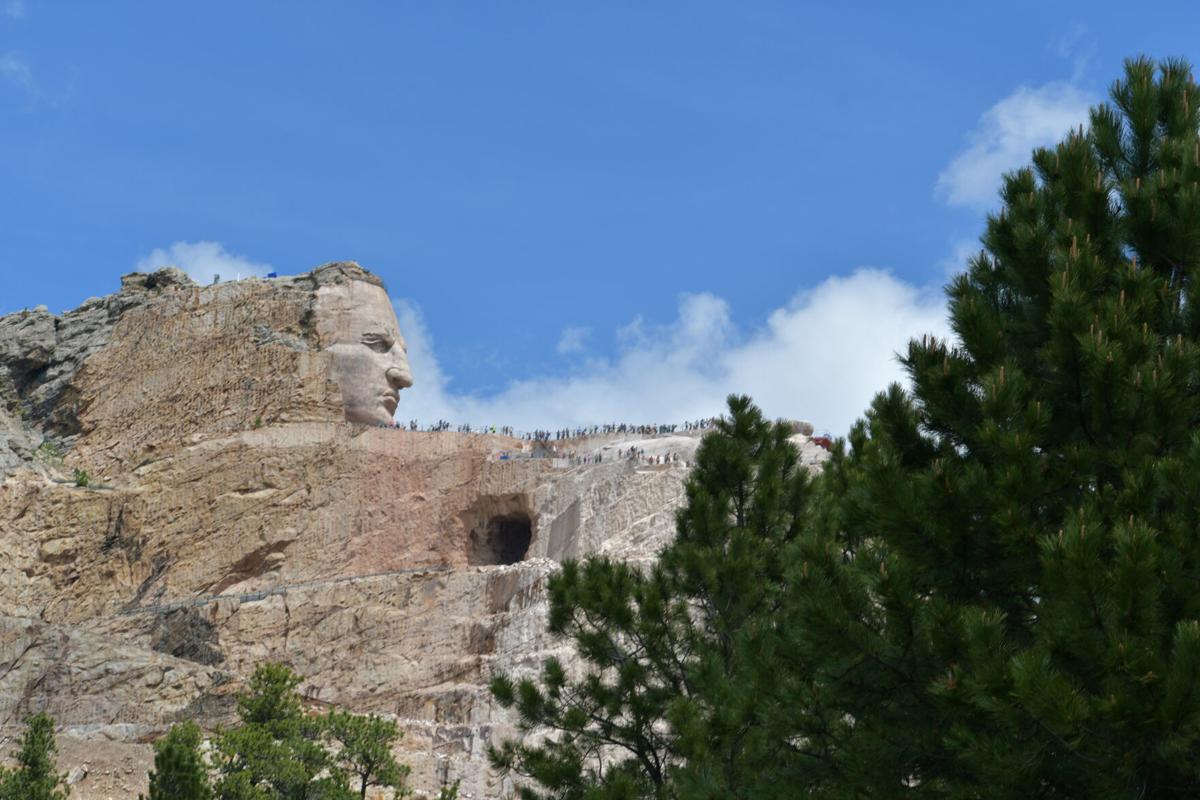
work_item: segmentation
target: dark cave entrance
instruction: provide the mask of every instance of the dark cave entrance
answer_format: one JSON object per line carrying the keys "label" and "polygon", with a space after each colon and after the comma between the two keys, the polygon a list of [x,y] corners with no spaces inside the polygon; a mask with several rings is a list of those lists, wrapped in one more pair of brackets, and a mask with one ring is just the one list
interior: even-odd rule
{"label": "dark cave entrance", "polygon": [[527,513],[519,512],[492,516],[484,527],[476,528],[471,531],[468,553],[468,563],[473,566],[506,565],[518,563],[526,557],[532,538],[532,519]]}

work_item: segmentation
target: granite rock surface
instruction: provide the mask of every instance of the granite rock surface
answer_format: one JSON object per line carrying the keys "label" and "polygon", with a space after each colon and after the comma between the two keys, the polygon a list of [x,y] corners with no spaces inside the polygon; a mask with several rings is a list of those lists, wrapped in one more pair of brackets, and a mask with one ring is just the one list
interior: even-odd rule
{"label": "granite rock surface", "polygon": [[[545,580],[561,560],[596,553],[648,563],[669,540],[698,435],[598,437],[570,443],[593,464],[534,457],[528,442],[500,436],[366,427],[344,422],[338,386],[312,336],[312,297],[323,273],[198,287],[177,269],[124,277],[120,291],[57,317],[43,308],[0,317],[0,752],[27,714],[46,709],[60,722],[61,768],[72,775],[73,798],[133,798],[144,789],[151,742],[178,719],[193,718],[210,730],[232,720],[234,696],[257,662],[285,661],[307,678],[302,689],[314,708],[331,705],[392,716],[406,733],[396,754],[414,768],[410,784],[420,794],[435,795],[442,782],[460,780],[462,798],[500,798],[509,787],[486,767],[485,747],[498,737],[514,735],[511,719],[491,702],[486,686],[492,672],[531,673],[548,654],[570,655],[545,632]],[[652,465],[618,458],[630,446],[678,460]],[[807,464],[818,469],[825,452],[796,433]],[[76,470],[89,474],[89,486],[76,485]]]}

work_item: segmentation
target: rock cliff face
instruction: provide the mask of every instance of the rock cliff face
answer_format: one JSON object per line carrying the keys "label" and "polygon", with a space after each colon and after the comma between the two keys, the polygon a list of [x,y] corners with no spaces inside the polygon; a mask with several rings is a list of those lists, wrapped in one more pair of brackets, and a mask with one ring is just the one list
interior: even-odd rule
{"label": "rock cliff face", "polygon": [[[644,466],[611,457],[632,439],[610,437],[574,443],[576,451],[608,453],[602,462],[580,467],[522,456],[523,441],[481,434],[423,433],[346,423],[345,393],[313,317],[315,296],[328,282],[362,279],[357,265],[328,265],[303,276],[198,287],[175,269],[125,277],[120,292],[58,317],[41,308],[0,318],[0,734],[13,736],[26,713],[47,710],[61,723],[62,768],[71,772],[76,798],[133,797],[144,788],[150,742],[175,720],[192,717],[210,728],[231,721],[232,699],[257,661],[284,660],[307,678],[304,691],[312,702],[393,715],[405,731],[398,755],[413,766],[412,787],[432,794],[443,781],[461,780],[463,797],[500,797],[505,787],[487,768],[484,750],[491,738],[514,732],[485,689],[493,669],[523,673],[563,646],[545,635],[545,579],[560,559],[597,553],[649,561],[671,537],[686,475],[683,465]],[[698,437],[655,437],[637,446],[692,457]],[[811,464],[825,454],[797,435]],[[76,486],[75,470],[89,474],[89,486]]]}

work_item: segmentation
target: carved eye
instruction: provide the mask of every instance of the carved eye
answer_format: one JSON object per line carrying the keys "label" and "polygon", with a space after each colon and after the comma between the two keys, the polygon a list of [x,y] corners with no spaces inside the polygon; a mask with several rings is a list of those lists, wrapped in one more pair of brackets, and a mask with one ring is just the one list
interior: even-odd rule
{"label": "carved eye", "polygon": [[374,351],[380,353],[386,353],[391,349],[394,343],[390,337],[382,334],[364,334],[361,342]]}

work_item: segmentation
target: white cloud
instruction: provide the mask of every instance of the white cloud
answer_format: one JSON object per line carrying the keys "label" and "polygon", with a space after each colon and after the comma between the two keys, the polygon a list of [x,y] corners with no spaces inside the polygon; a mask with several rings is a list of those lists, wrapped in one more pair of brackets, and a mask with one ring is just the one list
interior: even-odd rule
{"label": "white cloud", "polygon": [[1050,40],[1049,47],[1050,51],[1060,58],[1072,64],[1072,82],[1079,82],[1090,68],[1099,50],[1098,41],[1091,35],[1087,26],[1082,21],[1076,21],[1063,32]]}
{"label": "white cloud", "polygon": [[0,77],[10,84],[23,91],[32,94],[37,90],[32,71],[25,61],[13,53],[0,54]]}
{"label": "white cloud", "polygon": [[1055,144],[1070,130],[1087,121],[1089,107],[1095,99],[1071,83],[1055,82],[1037,88],[1021,87],[986,111],[968,137],[968,145],[938,176],[934,195],[949,204],[987,211],[996,205],[1002,174],[1029,163],[1033,148]]}
{"label": "white cloud", "polygon": [[26,3],[22,0],[9,0],[3,4],[3,10],[6,15],[13,19],[24,19],[26,15],[27,11]]}
{"label": "white cloud", "polygon": [[728,393],[748,393],[770,416],[809,419],[818,427],[842,435],[863,412],[875,394],[904,375],[894,355],[905,348],[909,339],[927,333],[949,337],[944,296],[940,290],[920,289],[878,269],[861,269],[849,276],[829,278],[772,313],[763,329],[743,332],[733,323],[727,302],[710,294],[686,295],[680,301],[676,320],[660,329],[648,330],[639,320],[623,329],[622,349],[614,359],[594,359],[565,374],[518,379],[499,393],[488,396],[456,393],[435,357],[433,340],[417,307],[403,300],[396,301],[398,316],[407,342],[416,385],[403,393],[398,418],[429,423],[441,419],[491,425],[509,424],[525,431],[618,421],[636,423],[676,422],[722,413]]}
{"label": "white cloud", "polygon": [[220,243],[211,241],[188,242],[178,241],[165,248],[157,248],[148,255],[139,260],[136,266],[137,271],[147,272],[166,266],[175,266],[181,268],[194,280],[201,284],[210,284],[219,275],[222,281],[253,276],[264,276],[273,269],[270,265],[251,261],[245,257],[229,253]]}
{"label": "white cloud", "polygon": [[586,327],[578,327],[572,326],[564,329],[556,346],[556,351],[561,355],[570,355],[582,352],[585,348],[585,343],[590,334],[590,329]]}
{"label": "white cloud", "polygon": [[979,254],[982,248],[979,239],[961,239],[953,242],[950,249],[950,253],[943,259],[937,263],[943,278],[948,281],[959,274],[967,271],[970,259]]}

